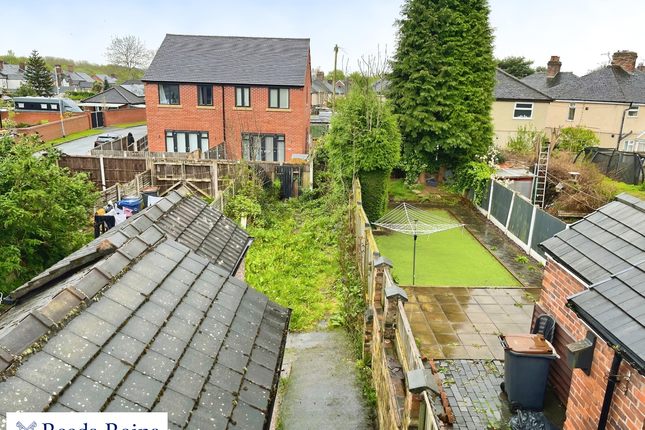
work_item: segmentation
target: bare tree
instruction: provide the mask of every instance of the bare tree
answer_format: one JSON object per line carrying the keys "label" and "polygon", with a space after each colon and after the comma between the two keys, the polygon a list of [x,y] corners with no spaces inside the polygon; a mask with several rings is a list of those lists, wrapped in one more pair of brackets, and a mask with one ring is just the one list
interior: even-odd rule
{"label": "bare tree", "polygon": [[134,35],[128,35],[123,37],[113,36],[109,45],[106,50],[105,55],[110,63],[128,68],[129,79],[132,79],[132,69],[147,67],[154,55],[154,51],[147,49],[144,42]]}

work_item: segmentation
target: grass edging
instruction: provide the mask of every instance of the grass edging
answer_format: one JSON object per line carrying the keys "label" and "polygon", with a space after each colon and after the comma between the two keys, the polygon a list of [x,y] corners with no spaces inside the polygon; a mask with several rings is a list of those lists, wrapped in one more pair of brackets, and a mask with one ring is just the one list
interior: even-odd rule
{"label": "grass edging", "polygon": [[54,146],[74,140],[85,137],[102,133],[103,130],[90,129],[83,131],[69,134],[64,137],[59,138],[51,141],[45,142],[36,149],[39,150],[45,149],[49,147]]}
{"label": "grass edging", "polygon": [[147,121],[143,121],[139,122],[136,122],[123,124],[113,125],[113,127],[122,128],[126,128],[138,126],[147,125]]}

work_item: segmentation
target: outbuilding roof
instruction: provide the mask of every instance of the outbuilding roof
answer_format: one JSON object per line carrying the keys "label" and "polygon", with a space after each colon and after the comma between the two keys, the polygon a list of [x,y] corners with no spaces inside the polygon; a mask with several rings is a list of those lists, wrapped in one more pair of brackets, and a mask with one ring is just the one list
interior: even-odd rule
{"label": "outbuilding roof", "polygon": [[125,105],[126,104],[141,104],[145,103],[145,98],[137,95],[119,85],[115,84],[106,90],[83,100],[82,103],[105,103]]}
{"label": "outbuilding roof", "polygon": [[307,70],[309,54],[310,39],[264,38],[177,35],[167,34],[142,80],[150,82],[267,85],[304,87]]}
{"label": "outbuilding roof", "polygon": [[0,383],[0,416],[13,411],[69,412],[74,411],[168,411],[169,428],[203,429],[224,428],[232,422],[239,429],[262,429],[269,420],[277,386],[291,310],[278,305],[232,276],[248,244],[248,235],[217,211],[182,188],[96,240],[70,256],[30,286],[39,289],[26,291],[19,302],[0,317],[0,362],[5,380]]}
{"label": "outbuilding roof", "polygon": [[542,101],[547,102],[553,100],[548,95],[530,86],[511,75],[498,68],[496,74],[496,84],[494,88],[494,97],[498,100],[519,100]]}

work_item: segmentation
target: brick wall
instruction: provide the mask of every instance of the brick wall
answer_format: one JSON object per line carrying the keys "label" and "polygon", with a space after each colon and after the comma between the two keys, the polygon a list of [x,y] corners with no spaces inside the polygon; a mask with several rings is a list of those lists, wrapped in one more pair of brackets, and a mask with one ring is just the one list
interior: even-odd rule
{"label": "brick wall", "polygon": [[[36,124],[43,120],[46,120],[50,122],[59,121],[60,119],[60,112],[16,112],[13,120],[17,123],[21,122],[27,124]],[[7,118],[8,112],[0,112],[0,116],[3,120]],[[83,115],[82,113],[77,115]]]}
{"label": "brick wall", "polygon": [[140,108],[133,108],[129,109],[110,110],[104,111],[104,118],[106,127],[123,124],[146,121],[146,109]]}
{"label": "brick wall", "polygon": [[290,106],[288,110],[268,109],[268,87],[250,87],[250,108],[241,109],[235,107],[235,86],[213,85],[213,106],[198,106],[197,85],[180,85],[180,105],[159,105],[158,85],[151,83],[145,83],[145,92],[150,151],[165,151],[165,130],[198,131],[208,131],[210,148],[226,141],[228,158],[241,158],[242,152],[241,132],[285,134],[285,161],[290,161],[293,154],[307,153],[308,147],[311,78],[308,67],[305,80],[305,88],[290,88]]}
{"label": "brick wall", "polygon": [[[63,137],[61,121],[56,121],[47,124],[26,128],[21,128],[17,130],[20,133],[33,134],[38,133],[43,141],[48,142]],[[88,113],[64,120],[65,135],[87,130],[91,128],[90,114]]]}
{"label": "brick wall", "polygon": [[[563,430],[594,430],[598,428],[598,423],[607,384],[607,378],[615,352],[606,342],[599,338],[596,342],[590,375],[589,377],[580,369],[573,369],[571,375],[570,388],[566,405],[567,417]],[[567,298],[574,294],[587,290],[586,286],[553,260],[549,259],[546,266],[539,305],[544,311],[555,318],[558,326],[556,330],[576,341],[585,338],[588,328],[567,305]],[[607,428],[613,430],[642,430],[645,422],[645,377],[637,372],[628,363],[622,362],[619,373],[623,375],[631,374],[629,378],[624,377],[622,382],[618,383],[614,391]],[[557,352],[566,365],[566,348]],[[551,368],[551,375],[558,369],[554,363]]]}

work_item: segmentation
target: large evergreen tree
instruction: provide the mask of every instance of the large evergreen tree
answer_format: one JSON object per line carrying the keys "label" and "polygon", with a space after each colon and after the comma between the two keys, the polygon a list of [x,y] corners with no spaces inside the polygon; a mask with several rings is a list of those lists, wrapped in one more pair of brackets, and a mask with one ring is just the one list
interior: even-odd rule
{"label": "large evergreen tree", "polygon": [[502,59],[498,61],[498,67],[508,73],[519,79],[523,78],[536,72],[532,67],[533,61],[529,60],[522,56],[510,56]]}
{"label": "large evergreen tree", "polygon": [[404,167],[410,173],[417,174],[424,169],[433,170],[442,165],[454,167],[469,161],[477,155],[484,155],[492,143],[493,131],[491,116],[495,78],[495,64],[492,51],[493,36],[488,17],[489,9],[486,0],[407,0],[402,8],[402,17],[398,22],[398,46],[392,64],[390,89],[395,111],[398,115],[404,144]]}
{"label": "large evergreen tree", "polygon": [[39,96],[43,96],[48,97],[53,96],[54,92],[53,89],[54,83],[51,75],[46,66],[46,63],[36,50],[33,50],[26,64],[25,73],[25,78],[28,86],[29,86],[35,90]]}

